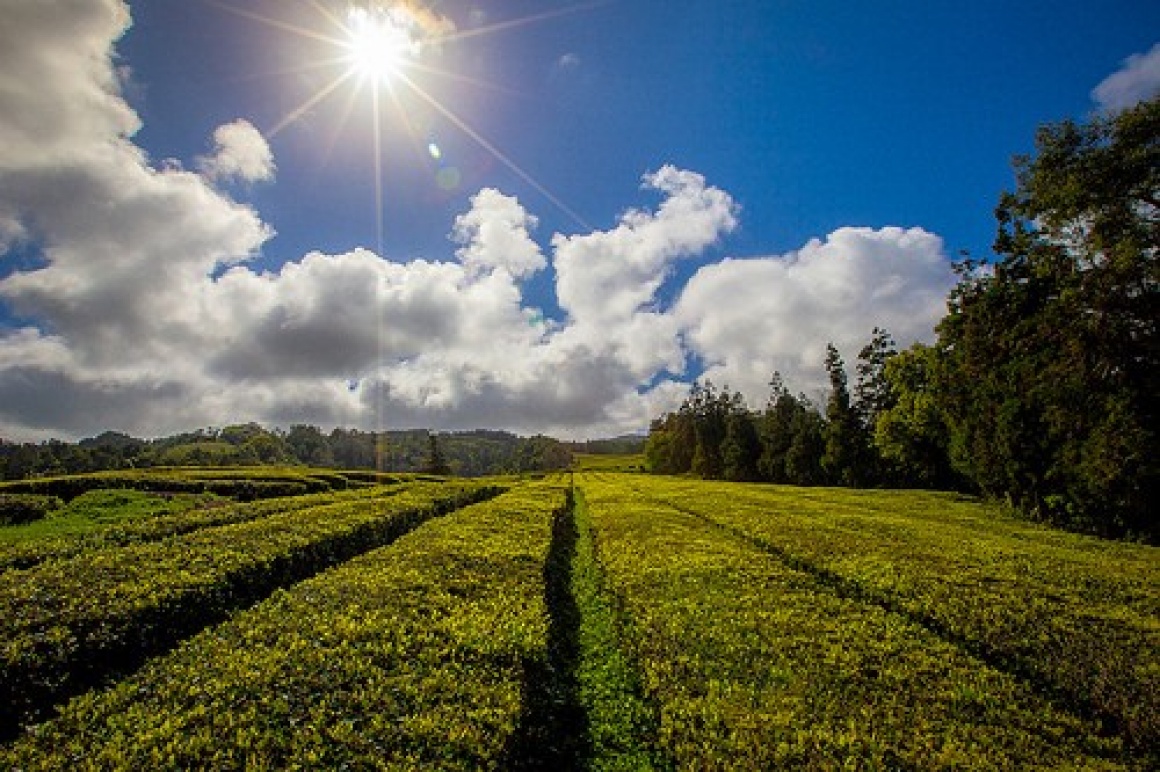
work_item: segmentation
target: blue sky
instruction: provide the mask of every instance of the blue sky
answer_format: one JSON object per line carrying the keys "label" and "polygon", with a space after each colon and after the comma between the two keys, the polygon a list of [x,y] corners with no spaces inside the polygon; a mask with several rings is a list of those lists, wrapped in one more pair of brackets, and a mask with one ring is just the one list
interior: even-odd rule
{"label": "blue sky", "polygon": [[642,429],[699,375],[740,388],[758,405],[773,369],[809,395],[820,389],[825,341],[835,341],[851,361],[875,324],[888,326],[902,345],[931,338],[959,251],[988,255],[998,194],[1013,185],[1011,156],[1031,151],[1038,124],[1113,109],[1153,94],[1160,79],[1160,6],[1144,2],[651,2],[376,2],[367,7],[401,29],[409,49],[382,81],[358,76],[349,57],[350,3],[333,0],[149,0],[0,0],[7,19],[0,56],[9,84],[0,124],[0,311],[0,437],[74,437],[113,428],[148,435],[240,420],[373,427],[498,428],[582,437]]}

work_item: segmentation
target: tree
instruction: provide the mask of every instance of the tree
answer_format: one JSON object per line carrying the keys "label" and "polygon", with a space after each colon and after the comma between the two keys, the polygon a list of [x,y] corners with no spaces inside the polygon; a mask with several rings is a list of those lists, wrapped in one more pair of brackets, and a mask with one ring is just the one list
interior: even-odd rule
{"label": "tree", "polygon": [[443,454],[436,433],[428,433],[428,445],[427,456],[423,465],[423,471],[428,474],[444,476],[452,474],[452,471],[450,466]]}
{"label": "tree", "polygon": [[891,382],[886,376],[886,367],[890,360],[898,354],[895,342],[888,331],[877,326],[873,328],[871,340],[860,350],[856,367],[858,376],[853,396],[853,404],[859,420],[867,430],[872,431],[879,414],[892,407],[896,399]]}
{"label": "tree", "polygon": [[316,426],[298,424],[292,425],[284,440],[289,450],[298,461],[307,465],[321,467],[330,467],[335,465],[335,459],[328,440]]}
{"label": "tree", "polygon": [[283,464],[292,461],[291,455],[282,438],[270,432],[263,431],[247,439],[240,449],[240,455],[247,462],[251,460],[257,463],[266,464]]}
{"label": "tree", "polygon": [[[722,446],[725,438],[727,417],[734,408],[734,399],[727,386],[719,394],[710,380],[706,380],[704,384],[694,383],[692,392],[689,399],[693,416],[695,435],[695,447],[691,464],[692,473],[706,479],[720,479],[724,473],[724,462],[722,456]],[[737,394],[736,400],[741,401],[741,395]]]}
{"label": "tree", "polygon": [[952,471],[949,456],[949,437],[945,419],[939,407],[934,385],[936,369],[939,365],[939,352],[936,348],[917,343],[910,348],[890,358],[883,367],[883,377],[888,381],[892,398],[890,407],[878,411],[873,426],[873,443],[889,475],[896,483],[909,486],[938,488],[959,487],[962,483]]}
{"label": "tree", "polygon": [[968,261],[959,265],[960,281],[949,299],[949,313],[939,327],[939,345],[945,361],[936,386],[951,430],[950,447],[956,466],[986,492],[1003,497],[1031,515],[1075,527],[1111,534],[1131,533],[1156,539],[1160,534],[1150,495],[1160,481],[1157,402],[1160,394],[1160,100],[1153,100],[1117,115],[1096,118],[1084,125],[1068,121],[1042,128],[1036,139],[1037,156],[1016,159],[1016,191],[1002,195],[997,211],[996,262],[990,266]]}
{"label": "tree", "polygon": [[787,467],[787,457],[794,438],[794,426],[798,413],[805,409],[786,387],[780,373],[774,372],[770,382],[770,396],[760,422],[761,454],[757,465],[762,478],[775,483],[786,483],[791,480]]}
{"label": "tree", "polygon": [[831,389],[826,405],[825,450],[822,460],[822,466],[829,481],[839,485],[855,487],[865,484],[867,477],[867,449],[866,434],[852,403],[844,363],[833,343],[827,345],[825,366],[830,378]]}
{"label": "tree", "polygon": [[793,484],[806,486],[819,485],[826,481],[822,460],[826,450],[825,421],[817,409],[811,405],[805,395],[799,395],[798,399],[801,409],[795,413],[791,429],[792,437],[790,445],[786,453],[785,464],[787,481]]}
{"label": "tree", "polygon": [[758,479],[758,460],[761,454],[761,444],[753,417],[746,409],[731,411],[726,420],[726,430],[722,446],[723,475],[726,480],[737,481],[754,481]]}

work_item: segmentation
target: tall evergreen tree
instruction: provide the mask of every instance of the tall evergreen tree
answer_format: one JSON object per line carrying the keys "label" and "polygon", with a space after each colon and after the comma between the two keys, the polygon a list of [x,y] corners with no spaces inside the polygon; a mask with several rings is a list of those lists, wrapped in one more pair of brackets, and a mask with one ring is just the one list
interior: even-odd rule
{"label": "tall evergreen tree", "polygon": [[829,375],[831,387],[826,406],[825,443],[825,452],[822,458],[822,466],[829,482],[840,485],[856,487],[866,483],[866,434],[852,403],[843,358],[831,342],[827,347],[825,366]]}
{"label": "tall evergreen tree", "polygon": [[725,479],[733,481],[754,481],[759,478],[758,461],[761,454],[761,446],[754,417],[745,409],[731,411],[726,420],[726,430],[722,446],[723,475]]}
{"label": "tall evergreen tree", "polygon": [[695,448],[690,469],[694,474],[707,479],[720,479],[724,473],[724,463],[722,455],[722,447],[725,437],[727,418],[731,408],[732,398],[727,387],[719,394],[710,380],[706,380],[704,384],[694,384],[691,401],[694,418],[695,436]]}
{"label": "tall evergreen tree", "polygon": [[428,434],[428,444],[427,455],[423,464],[423,471],[428,474],[444,476],[452,473],[450,465],[446,459],[440,446],[437,435],[433,432]]}
{"label": "tall evergreen tree", "polygon": [[760,427],[761,455],[759,459],[759,471],[762,478],[772,482],[785,483],[791,481],[787,468],[787,456],[794,437],[794,423],[797,415],[803,408],[785,385],[780,373],[775,372],[771,379],[769,400],[761,419]]}
{"label": "tall evergreen tree", "polygon": [[899,481],[891,464],[879,454],[873,440],[876,422],[881,414],[893,407],[897,398],[886,372],[887,365],[898,353],[894,340],[886,329],[875,326],[872,331],[871,340],[860,350],[856,367],[857,379],[853,395],[853,406],[861,428],[860,449],[863,455],[862,484],[894,484]]}
{"label": "tall evergreen tree", "polygon": [[826,451],[825,420],[817,409],[812,406],[804,395],[799,395],[798,401],[802,408],[795,413],[791,429],[792,437],[785,461],[787,479],[791,484],[809,486],[824,484],[826,479],[822,461]]}
{"label": "tall evergreen tree", "polygon": [[897,356],[897,348],[893,338],[887,330],[877,326],[873,328],[871,340],[860,350],[856,370],[858,375],[853,396],[853,404],[859,419],[868,430],[872,431],[878,415],[893,406],[896,398],[890,381],[886,376],[886,367],[891,358]]}

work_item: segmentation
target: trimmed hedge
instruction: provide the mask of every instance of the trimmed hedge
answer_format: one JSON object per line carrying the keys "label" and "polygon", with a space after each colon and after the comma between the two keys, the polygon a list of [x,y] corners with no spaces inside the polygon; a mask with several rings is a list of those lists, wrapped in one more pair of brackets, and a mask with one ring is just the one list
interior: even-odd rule
{"label": "trimmed hedge", "polygon": [[1105,732],[1119,736],[1138,749],[1160,749],[1160,549],[1063,532],[1009,517],[951,494],[907,491],[804,490],[780,487],[638,479],[632,486],[655,501],[666,501],[733,532],[844,595],[899,613],[985,660],[1032,683],[1071,710],[1100,722]]}
{"label": "trimmed hedge", "polygon": [[69,558],[88,550],[155,541],[207,528],[250,521],[276,514],[336,503],[390,497],[404,490],[406,486],[367,486],[331,493],[319,493],[242,503],[236,503],[156,516],[144,520],[112,523],[95,531],[81,533],[56,535],[4,543],[0,541],[0,571],[29,568],[47,560]]}
{"label": "trimmed hedge", "polygon": [[250,476],[205,479],[179,476],[97,474],[42,478],[10,482],[0,484],[0,494],[17,493],[52,496],[68,501],[92,490],[125,488],[155,493],[213,493],[242,501],[291,496],[331,491],[333,487],[326,479],[305,476],[290,478],[266,478]]}
{"label": "trimmed hedge", "polygon": [[208,529],[159,542],[85,552],[70,560],[50,561],[29,570],[0,574],[0,725],[14,732],[18,724],[35,720],[56,702],[112,675],[135,668],[146,657],[163,651],[181,639],[272,592],[398,537],[424,520],[499,493],[500,489],[478,484],[417,485],[389,499],[343,503],[274,515],[256,521]]}
{"label": "trimmed hedge", "polygon": [[0,493],[0,526],[25,524],[42,519],[51,512],[61,507],[63,503],[59,497],[30,494],[16,494]]}
{"label": "trimmed hedge", "polygon": [[[1144,769],[1144,760],[1126,749],[1123,737],[1101,735],[1098,725],[1053,702],[1033,685],[982,660],[903,615],[843,594],[814,574],[789,565],[742,537],[687,511],[708,488],[680,488],[673,480],[639,481],[624,477],[597,479],[585,476],[580,482],[608,585],[617,597],[626,651],[643,675],[645,695],[657,711],[659,751],[679,769]],[[712,500],[719,511],[732,511],[738,491]],[[647,494],[674,497],[669,506]],[[757,523],[762,516],[755,511],[748,516]]]}
{"label": "trimmed hedge", "polygon": [[565,502],[562,487],[528,485],[426,524],[394,542],[292,587],[196,636],[107,691],[87,693],[67,704],[56,719],[34,728],[0,752],[0,767],[23,770],[72,768],[127,769],[423,769],[458,770],[537,768],[526,754],[539,721],[529,701],[548,658],[549,621],[545,600],[544,560],[549,550],[552,513]]}

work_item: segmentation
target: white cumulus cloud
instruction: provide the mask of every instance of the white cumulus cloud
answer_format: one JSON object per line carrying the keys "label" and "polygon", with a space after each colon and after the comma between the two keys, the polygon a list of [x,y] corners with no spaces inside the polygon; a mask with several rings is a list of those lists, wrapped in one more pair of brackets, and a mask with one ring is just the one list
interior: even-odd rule
{"label": "white cumulus cloud", "polygon": [[456,219],[453,234],[454,240],[462,245],[457,254],[464,264],[474,271],[505,270],[513,277],[523,278],[545,267],[546,263],[538,245],[532,240],[529,231],[535,228],[538,220],[526,212],[516,199],[486,187],[472,198],[472,210]]}
{"label": "white cumulus cloud", "polygon": [[[126,4],[112,0],[10,3],[0,33],[0,253],[26,245],[38,261],[0,273],[0,304],[22,327],[0,329],[0,435],[10,439],[86,436],[109,428],[149,436],[238,421],[360,427],[498,428],[584,438],[645,429],[649,419],[679,403],[692,376],[690,362],[706,362],[712,377],[761,398],[769,372],[777,367],[795,384],[816,375],[828,339],[852,353],[876,324],[888,326],[900,340],[929,337],[951,279],[939,237],[919,229],[841,229],[786,256],[722,262],[699,270],[670,307],[657,294],[679,261],[698,257],[738,227],[739,209],[732,197],[695,172],[666,165],[642,180],[656,206],[626,210],[610,229],[535,239],[536,218],[513,196],[485,187],[448,227],[453,244],[444,260],[391,260],[363,248],[336,255],[314,252],[261,270],[252,262],[274,229],[215,183],[271,179],[275,165],[265,138],[244,119],[218,128],[210,155],[194,160],[200,175],[173,163],[154,164],[132,139],[141,122],[122,96],[112,46],[130,23]],[[524,286],[539,273],[566,317],[546,320]]]}
{"label": "white cumulus cloud", "polygon": [[875,326],[888,328],[900,345],[933,338],[933,326],[945,313],[945,296],[955,281],[940,238],[924,230],[889,227],[876,230],[868,228],[841,228],[823,240],[812,240],[801,249],[785,255],[743,260],[727,260],[701,268],[687,283],[675,309],[691,349],[710,365],[706,375],[718,384],[742,390],[755,403],[765,399],[770,374],[777,369],[791,388],[812,393],[826,380],[822,365],[827,343],[834,342],[850,367]]}
{"label": "white cumulus cloud", "polygon": [[275,173],[275,164],[272,152],[265,138],[252,124],[242,118],[219,127],[214,131],[214,149],[211,154],[198,159],[198,166],[207,177],[216,181],[258,182],[271,180]]}
{"label": "white cumulus cloud", "polygon": [[1111,112],[1118,112],[1155,97],[1160,93],[1160,43],[1156,43],[1147,53],[1134,54],[1125,59],[1121,68],[1100,82],[1092,92],[1092,98],[1104,109]]}

